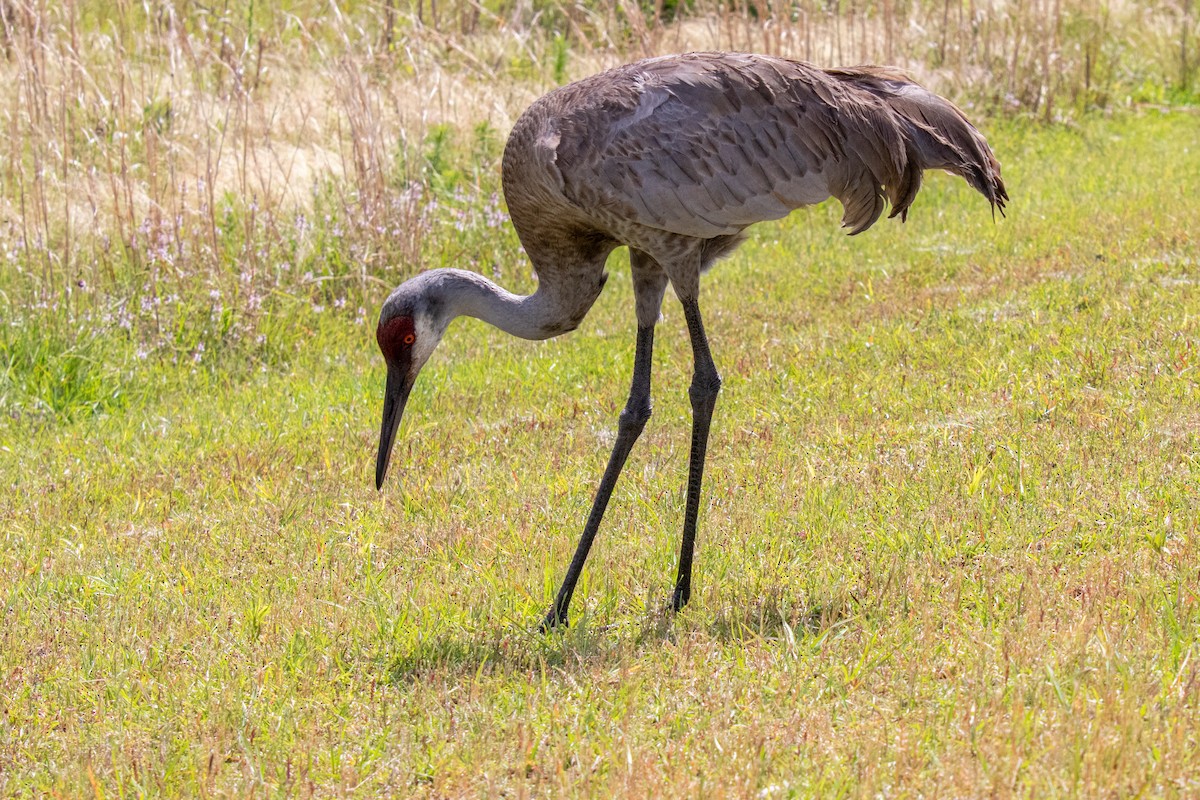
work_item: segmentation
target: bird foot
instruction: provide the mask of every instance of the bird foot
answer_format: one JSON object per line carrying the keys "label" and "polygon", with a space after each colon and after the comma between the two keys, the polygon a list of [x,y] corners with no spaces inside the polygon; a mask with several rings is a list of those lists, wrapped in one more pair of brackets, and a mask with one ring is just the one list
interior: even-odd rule
{"label": "bird foot", "polygon": [[679,612],[688,602],[690,598],[690,587],[679,587],[677,586],[673,594],[671,601],[671,609],[675,612]]}
{"label": "bird foot", "polygon": [[567,615],[565,611],[560,612],[552,608],[544,618],[539,627],[539,633],[543,634],[547,634],[560,627],[564,629],[569,626]]}

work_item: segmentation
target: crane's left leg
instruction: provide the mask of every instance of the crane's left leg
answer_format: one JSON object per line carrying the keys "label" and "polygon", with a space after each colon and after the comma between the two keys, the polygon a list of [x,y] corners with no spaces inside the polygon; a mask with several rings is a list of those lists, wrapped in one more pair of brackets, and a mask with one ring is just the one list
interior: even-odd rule
{"label": "crane's left leg", "polygon": [[694,373],[689,392],[693,413],[693,429],[689,465],[683,536],[676,585],[672,600],[673,610],[678,611],[689,601],[691,590],[691,574],[702,479],[712,415],[721,385],[721,379],[711,355],[701,317],[697,298],[681,298],[694,356]]}
{"label": "crane's left leg", "polygon": [[543,633],[568,622],[568,606],[616,483],[631,450],[651,415],[651,373],[654,333],[668,279],[660,265],[644,252],[631,247],[630,256],[638,325],[633,375],[629,397],[620,415],[615,443],[574,556],[552,607],[540,626]]}
{"label": "crane's left leg", "polygon": [[565,626],[568,619],[568,609],[575,588],[617,481],[628,456],[651,414],[651,372],[654,330],[653,326],[639,326],[638,330],[631,390],[625,407],[620,414],[616,439],[609,461],[594,499],[592,508],[576,550],[552,607],[541,624],[540,630],[545,633],[561,624]]}

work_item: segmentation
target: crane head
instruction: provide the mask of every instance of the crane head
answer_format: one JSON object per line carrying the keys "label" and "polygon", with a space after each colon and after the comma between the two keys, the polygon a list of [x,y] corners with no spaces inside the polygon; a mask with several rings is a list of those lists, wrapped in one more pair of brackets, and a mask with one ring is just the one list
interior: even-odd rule
{"label": "crane head", "polygon": [[419,373],[440,340],[448,322],[440,312],[445,308],[437,295],[436,287],[421,275],[406,282],[396,289],[384,303],[376,332],[376,338],[387,367],[382,421],[376,467],[376,489],[382,487],[396,435],[409,395]]}

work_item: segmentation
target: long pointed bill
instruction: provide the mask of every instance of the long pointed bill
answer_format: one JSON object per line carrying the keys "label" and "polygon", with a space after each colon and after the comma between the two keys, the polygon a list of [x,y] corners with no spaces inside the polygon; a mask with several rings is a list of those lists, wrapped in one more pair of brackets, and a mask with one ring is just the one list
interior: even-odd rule
{"label": "long pointed bill", "polygon": [[377,458],[376,481],[377,489],[381,489],[387,470],[396,435],[412,386],[407,377],[398,370],[388,365],[381,431]]}

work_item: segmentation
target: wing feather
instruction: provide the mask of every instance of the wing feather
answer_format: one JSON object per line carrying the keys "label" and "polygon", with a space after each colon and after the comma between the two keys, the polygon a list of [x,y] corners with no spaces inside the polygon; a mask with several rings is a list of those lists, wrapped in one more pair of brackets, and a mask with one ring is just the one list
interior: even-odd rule
{"label": "wing feather", "polygon": [[565,199],[587,214],[702,238],[735,235],[754,222],[780,218],[796,208],[836,196],[844,206],[843,222],[854,234],[872,225],[890,200],[894,214],[905,212],[920,186],[922,169],[937,166],[959,173],[1003,210],[1003,190],[998,168],[984,140],[953,106],[885,68],[827,71],[786,59],[728,53],[706,53],[648,59],[581,81],[543,98],[550,107],[541,109],[558,135],[554,158]]}

